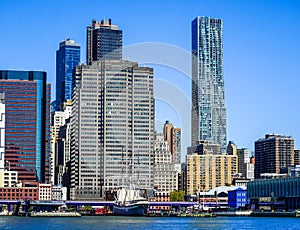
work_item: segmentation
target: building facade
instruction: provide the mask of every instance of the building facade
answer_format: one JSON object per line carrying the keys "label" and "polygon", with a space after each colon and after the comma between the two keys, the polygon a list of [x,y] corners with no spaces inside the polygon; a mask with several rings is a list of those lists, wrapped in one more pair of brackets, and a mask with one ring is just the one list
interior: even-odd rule
{"label": "building facade", "polygon": [[52,200],[61,201],[66,201],[68,198],[67,193],[68,195],[67,188],[68,187],[57,186],[53,186],[52,189]]}
{"label": "building facade", "polygon": [[176,170],[175,165],[173,162],[172,157],[168,143],[164,140],[164,136],[161,134],[156,134],[154,145],[154,186],[158,191],[162,191],[169,192],[178,190],[178,175],[181,171]]}
{"label": "building facade", "polygon": [[223,23],[221,19],[215,19],[207,17],[196,17],[192,22],[192,135],[192,145],[194,145],[200,140],[206,140],[212,143],[221,145],[222,154],[226,152],[227,139],[226,128],[226,116],[225,99],[223,73]]}
{"label": "building facade", "polygon": [[247,186],[248,197],[250,200],[251,205],[253,209],[259,209],[261,205],[270,209],[274,209],[278,208],[287,210],[292,209],[296,210],[300,208],[300,177],[287,177],[289,178],[269,179],[264,180],[260,179],[248,183]]}
{"label": "building facade", "polygon": [[0,171],[0,187],[15,187],[18,182],[18,172],[16,171],[12,171],[2,170],[4,171]]}
{"label": "building facade", "polygon": [[139,67],[137,63],[133,62],[117,60],[103,60],[89,65],[81,65],[76,67],[76,78],[74,78],[74,87],[71,123],[71,165],[72,173],[71,177],[72,199],[88,197],[97,199],[104,194],[103,189],[108,190],[131,182],[147,188],[153,188],[154,120],[153,74],[153,68]]}
{"label": "building facade", "polygon": [[175,128],[171,122],[167,121],[166,122],[164,125],[163,131],[164,139],[168,143],[172,156],[172,162],[178,164],[182,163],[181,162],[181,129],[179,128]]}
{"label": "building facade", "polygon": [[300,150],[299,149],[295,149],[294,152],[294,164],[296,165],[300,165]]}
{"label": "building facade", "polygon": [[117,25],[113,25],[111,22],[111,19],[107,20],[103,20],[99,22],[100,21],[93,20],[91,25],[87,27],[87,42],[86,46],[87,48],[86,59],[88,64],[91,64],[92,61],[97,61],[105,59],[108,60],[122,60],[122,30],[119,30]]}
{"label": "building facade", "polygon": [[0,187],[0,200],[23,200],[25,199],[38,200],[38,195],[39,195],[38,191],[38,187]]}
{"label": "building facade", "polygon": [[[210,144],[206,142],[206,143],[190,148],[186,157],[186,171],[187,194],[195,194],[200,192],[207,191],[213,188],[230,184],[237,173],[237,155],[232,155],[220,154],[220,151],[210,151],[216,149],[216,147],[214,144]],[[196,151],[191,151],[194,149]]]}
{"label": "building facade", "polygon": [[80,45],[75,43],[75,40],[67,39],[59,43],[59,50],[56,51],[56,110],[62,110],[62,106],[64,101],[72,99],[72,78],[73,72],[75,68],[80,62]]}
{"label": "building facade", "polygon": [[254,164],[250,162],[249,150],[245,148],[241,148],[243,149],[237,149],[238,161],[238,172],[242,177],[247,179],[254,180]]}
{"label": "building facade", "polygon": [[255,162],[254,175],[256,179],[260,178],[260,174],[265,173],[275,173],[279,174],[281,168],[287,167],[293,165],[294,165],[294,139],[289,136],[285,136],[274,134],[266,134],[264,138],[258,139],[255,143]]}
{"label": "building facade", "polygon": [[72,105],[72,100],[68,100],[63,103],[62,111],[57,111],[53,112],[52,116],[51,125],[51,133],[52,139],[51,148],[52,158],[51,166],[52,170],[51,179],[52,184],[61,184],[62,179],[62,175],[65,171],[66,164],[70,159],[70,120]]}
{"label": "building facade", "polygon": [[19,180],[23,180],[49,182],[50,180],[50,101],[51,87],[46,81],[47,79],[46,72],[38,71],[26,71],[0,70],[0,93],[5,93],[5,160],[8,165],[8,169],[12,171],[18,171]]}
{"label": "building facade", "polygon": [[242,188],[237,188],[237,189],[229,191],[228,192],[228,207],[231,208],[237,209],[244,208],[247,206],[248,202],[247,194],[247,190]]}
{"label": "building facade", "polygon": [[4,157],[5,159],[4,153],[5,155],[5,93],[0,93],[0,172],[4,170],[5,162]]}
{"label": "building facade", "polygon": [[38,187],[38,200],[52,200],[52,185],[50,184],[39,184]]}

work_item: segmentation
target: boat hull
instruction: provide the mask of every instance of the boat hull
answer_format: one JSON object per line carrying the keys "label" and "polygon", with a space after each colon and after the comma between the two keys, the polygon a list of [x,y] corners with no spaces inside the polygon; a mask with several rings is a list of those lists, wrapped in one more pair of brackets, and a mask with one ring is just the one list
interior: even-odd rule
{"label": "boat hull", "polygon": [[121,205],[114,204],[113,209],[114,216],[115,215],[124,216],[142,216],[147,214],[148,206],[147,204],[134,204],[123,206],[119,206]]}

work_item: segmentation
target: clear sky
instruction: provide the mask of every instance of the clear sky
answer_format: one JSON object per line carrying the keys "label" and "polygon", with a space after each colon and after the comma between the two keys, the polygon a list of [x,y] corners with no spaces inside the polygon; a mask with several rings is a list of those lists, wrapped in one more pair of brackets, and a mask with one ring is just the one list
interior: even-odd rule
{"label": "clear sky", "polygon": [[[190,53],[191,47],[191,21],[197,16],[206,16],[223,19],[224,26],[223,31],[224,59],[225,101],[227,109],[227,126],[228,140],[234,141],[239,148],[245,147],[253,150],[254,141],[268,133],[275,133],[294,136],[295,142],[295,147],[300,148],[300,131],[299,127],[300,109],[300,75],[299,71],[300,61],[300,1],[296,0],[230,0],[224,1],[202,0],[170,1],[166,0],[138,1],[123,1],[119,0],[111,1],[79,1],[73,0],[53,1],[30,1],[0,0],[0,26],[1,30],[0,49],[0,69],[44,70],[48,72],[48,80],[52,85],[52,98],[55,94],[55,55],[59,42],[66,38],[70,38],[81,44],[81,60],[85,63],[86,26],[90,24],[92,19],[98,20],[111,18],[113,23],[118,25],[123,31],[123,47],[148,42],[168,44]],[[180,100],[184,103],[191,98],[191,85],[189,77],[169,66],[153,63],[156,80],[161,79],[167,83],[167,88],[163,89],[163,83],[156,84],[156,91],[168,92],[176,99],[177,91],[182,93]],[[156,119],[163,123],[168,119],[177,127],[181,127],[185,123],[190,124],[190,112],[187,108],[184,118],[178,113],[179,109],[166,99],[156,101]],[[183,128],[183,154],[190,141],[190,126],[186,124]],[[188,99],[183,100],[182,94]],[[170,92],[173,87],[176,91]]]}

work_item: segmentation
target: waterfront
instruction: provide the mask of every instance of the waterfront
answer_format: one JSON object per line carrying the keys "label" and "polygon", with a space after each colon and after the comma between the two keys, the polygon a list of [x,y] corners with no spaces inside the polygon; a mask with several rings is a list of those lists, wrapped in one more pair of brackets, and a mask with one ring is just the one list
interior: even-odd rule
{"label": "waterfront", "polygon": [[64,229],[141,229],[167,229],[165,230],[174,229],[220,229],[224,230],[237,229],[288,229],[290,230],[295,229],[299,229],[299,218],[278,218],[256,217],[227,217],[205,218],[189,218],[167,217],[129,217],[107,216],[84,216],[80,218],[34,218],[26,217],[0,216],[0,229],[47,229],[51,230]]}

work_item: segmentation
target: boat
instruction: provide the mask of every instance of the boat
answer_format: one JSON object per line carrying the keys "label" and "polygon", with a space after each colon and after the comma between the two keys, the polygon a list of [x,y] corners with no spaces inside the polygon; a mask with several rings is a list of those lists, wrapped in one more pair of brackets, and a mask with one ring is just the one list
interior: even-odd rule
{"label": "boat", "polygon": [[81,217],[81,214],[77,212],[29,212],[27,216],[34,217]]}
{"label": "boat", "polygon": [[143,216],[147,214],[149,206],[149,203],[147,199],[141,195],[142,191],[143,190],[135,189],[128,189],[124,187],[118,190],[117,191],[117,196],[115,201],[113,205],[113,211],[114,215],[125,216]]}
{"label": "boat", "polygon": [[261,211],[253,211],[250,216],[259,217],[300,217],[299,212],[298,210],[284,211],[286,210],[274,211],[263,211],[259,210]]}

